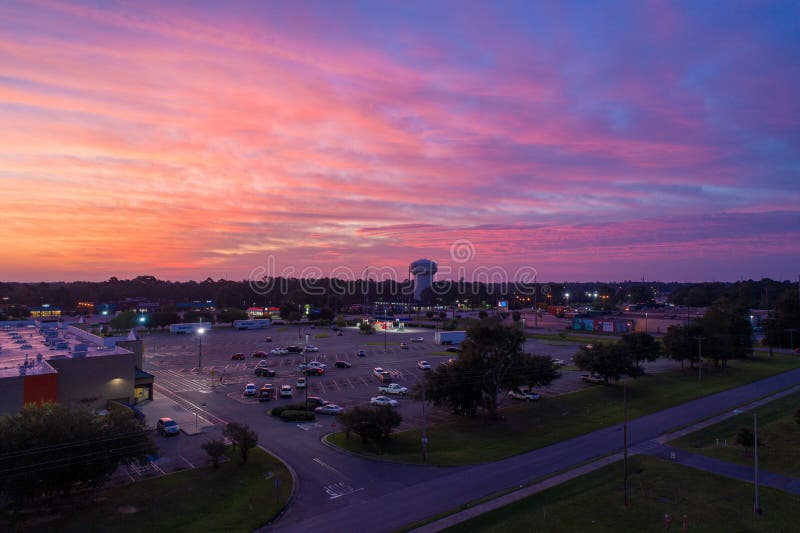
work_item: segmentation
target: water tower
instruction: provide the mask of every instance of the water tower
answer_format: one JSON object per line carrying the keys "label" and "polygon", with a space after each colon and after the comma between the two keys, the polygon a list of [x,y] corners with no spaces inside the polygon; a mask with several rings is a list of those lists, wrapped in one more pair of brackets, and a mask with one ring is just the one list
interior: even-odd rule
{"label": "water tower", "polygon": [[409,271],[415,276],[414,293],[414,301],[422,301],[422,294],[424,290],[431,287],[434,276],[438,270],[437,263],[428,259],[420,259],[410,264]]}

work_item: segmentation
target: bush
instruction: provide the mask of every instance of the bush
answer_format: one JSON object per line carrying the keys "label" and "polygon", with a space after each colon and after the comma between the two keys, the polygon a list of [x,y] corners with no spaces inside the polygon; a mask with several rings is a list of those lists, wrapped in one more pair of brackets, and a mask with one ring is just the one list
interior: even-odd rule
{"label": "bush", "polygon": [[795,413],[795,419],[798,424],[800,424],[800,409],[799,407]]}
{"label": "bush", "polygon": [[[744,427],[739,429],[736,439],[737,444],[747,447],[754,446],[755,442],[755,436],[753,431],[748,428]],[[762,445],[761,440],[757,444]]]}
{"label": "bush", "polygon": [[344,427],[346,436],[349,438],[351,433],[357,433],[365,444],[369,440],[388,439],[390,434],[402,421],[401,415],[393,408],[380,406],[357,406],[346,411],[339,416],[339,421]]}
{"label": "bush", "polygon": [[307,407],[305,403],[299,403],[295,404],[288,404],[283,406],[279,406],[271,409],[270,414],[275,417],[280,417],[284,411],[308,411]]}
{"label": "bush", "polygon": [[315,415],[313,412],[305,410],[297,410],[285,409],[280,413],[279,417],[284,421],[296,422],[299,421],[310,421],[315,419]]}

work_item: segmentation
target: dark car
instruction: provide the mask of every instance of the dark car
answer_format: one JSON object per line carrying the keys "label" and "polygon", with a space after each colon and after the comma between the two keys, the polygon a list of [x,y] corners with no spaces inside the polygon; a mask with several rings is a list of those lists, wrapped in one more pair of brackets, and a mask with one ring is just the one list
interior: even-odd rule
{"label": "dark car", "polygon": [[270,401],[274,396],[274,386],[271,384],[266,384],[259,390],[258,399],[260,401]]}
{"label": "dark car", "polygon": [[245,360],[245,357],[243,353],[237,353],[233,355],[232,354],[231,360]]}
{"label": "dark car", "polygon": [[451,346],[447,348],[446,347],[445,352],[449,352],[454,353],[459,351],[458,347],[452,346]]}
{"label": "dark car", "polygon": [[363,350],[359,350],[357,354],[358,357],[366,357],[366,352]]}
{"label": "dark car", "polygon": [[335,366],[338,368],[351,368],[352,366],[351,362],[341,360],[335,362]]}
{"label": "dark car", "polygon": [[157,429],[158,433],[164,436],[178,435],[180,431],[180,427],[173,419],[166,417],[159,419],[157,423]]}
{"label": "dark car", "polygon": [[294,345],[289,345],[291,346],[287,346],[286,351],[287,349],[288,353],[292,353],[299,354],[303,352],[303,350],[301,347]]}
{"label": "dark car", "polygon": [[267,356],[269,355],[265,352],[261,351],[256,351],[252,353],[252,357],[255,358],[261,358],[261,359],[269,357]]}
{"label": "dark car", "polygon": [[341,331],[337,331],[336,334],[336,336],[343,336],[343,332]]}
{"label": "dark car", "polygon": [[312,376],[319,376],[324,375],[325,371],[323,368],[313,367],[311,368],[306,368],[304,372],[305,375]]}
{"label": "dark car", "polygon": [[270,368],[264,367],[257,367],[254,371],[254,375],[256,376],[269,377],[273,377],[276,375],[276,371]]}
{"label": "dark car", "polygon": [[265,342],[272,342],[272,338],[271,336],[267,336],[265,340]]}
{"label": "dark car", "polygon": [[326,401],[319,397],[313,396],[309,396],[306,401],[306,406],[313,408],[324,406],[329,404],[330,402]]}

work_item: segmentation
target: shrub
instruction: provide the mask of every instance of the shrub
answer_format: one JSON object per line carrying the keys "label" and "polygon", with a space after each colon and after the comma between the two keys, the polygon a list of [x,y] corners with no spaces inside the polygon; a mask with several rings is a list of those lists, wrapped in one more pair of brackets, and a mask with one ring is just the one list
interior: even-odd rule
{"label": "shrub", "polygon": [[800,424],[800,409],[799,407],[795,413],[795,419],[798,424]]}
{"label": "shrub", "polygon": [[282,421],[290,421],[294,422],[301,421],[310,421],[315,419],[315,415],[313,412],[305,410],[297,410],[285,409],[279,415]]}
{"label": "shrub", "polygon": [[270,411],[271,416],[280,417],[283,412],[288,410],[295,411],[308,411],[307,407],[305,403],[297,403],[295,404],[289,404],[281,406],[275,407]]}
{"label": "shrub", "polygon": [[[739,429],[736,439],[737,444],[747,447],[754,446],[755,442],[755,436],[753,431],[748,428],[744,427]],[[759,440],[759,445],[763,444]]]}

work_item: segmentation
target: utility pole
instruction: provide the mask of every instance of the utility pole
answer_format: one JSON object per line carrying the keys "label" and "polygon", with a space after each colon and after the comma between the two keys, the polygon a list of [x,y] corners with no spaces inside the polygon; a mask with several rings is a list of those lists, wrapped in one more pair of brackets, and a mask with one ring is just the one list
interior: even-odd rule
{"label": "utility pole", "polygon": [[757,514],[761,514],[761,510],[759,502],[758,475],[758,439],[757,416],[756,412],[754,411],[754,458],[754,481],[755,489],[754,510]]}
{"label": "utility pole", "polygon": [[534,309],[533,307],[535,322],[535,328],[539,329],[538,328],[538,307],[537,302],[538,288],[536,275],[534,275]]}
{"label": "utility pole", "polygon": [[623,382],[623,392],[624,414],[623,439],[624,441],[624,505],[627,509],[628,503],[628,459],[627,436],[627,386],[625,382]]}
{"label": "utility pole", "polygon": [[701,381],[702,367],[702,341],[706,338],[702,336],[694,337],[698,342],[698,385]]}
{"label": "utility pole", "polygon": [[794,350],[793,338],[793,334],[798,331],[796,328],[787,328],[789,329],[784,330],[790,334],[790,350]]}
{"label": "utility pole", "polygon": [[422,458],[425,463],[427,460],[427,446],[428,442],[427,433],[427,427],[426,404],[426,383],[423,383],[422,392],[422,402],[423,420],[423,424],[421,442]]}

